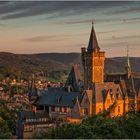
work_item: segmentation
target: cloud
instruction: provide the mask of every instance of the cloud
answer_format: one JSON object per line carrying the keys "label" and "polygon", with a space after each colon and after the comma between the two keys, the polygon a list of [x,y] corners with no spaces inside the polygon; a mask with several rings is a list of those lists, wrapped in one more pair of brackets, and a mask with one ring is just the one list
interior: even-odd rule
{"label": "cloud", "polygon": [[[89,19],[82,19],[84,20],[79,19],[75,20],[74,18],[74,20],[72,19],[65,21],[56,22],[56,24],[82,24],[83,22],[83,24],[92,22],[92,19],[91,18]],[[101,23],[108,22],[112,22],[120,20],[120,19],[113,18],[115,19],[107,18],[109,19],[103,18],[105,19],[101,18],[95,18],[97,19],[93,19],[93,22],[96,23]]]}
{"label": "cloud", "polygon": [[35,36],[37,37],[32,37],[24,39],[24,41],[29,42],[38,42],[47,41],[49,38],[49,40],[55,38],[55,36]]}
{"label": "cloud", "polygon": [[97,32],[97,34],[102,34],[115,33],[121,31],[125,31],[123,30],[109,30],[107,31]]}
{"label": "cloud", "polygon": [[12,1],[4,4],[0,2],[1,7],[0,8],[0,19],[11,19],[27,17],[35,16],[45,14],[50,18],[61,17],[69,15],[72,15],[86,13],[93,12],[95,15],[95,13],[100,11],[101,13],[106,10],[111,9],[114,7],[120,7],[124,5],[132,3],[133,2],[116,2],[106,1],[108,2],[102,1],[103,2],[99,1],[100,2],[94,1],[87,1],[89,2],[83,1],[56,1],[20,1],[22,2],[16,1]]}
{"label": "cloud", "polygon": [[3,27],[6,25],[1,23],[0,22],[0,26]]}
{"label": "cloud", "polygon": [[128,40],[133,39],[140,39],[140,35],[131,35],[129,36],[122,36],[116,37],[118,36],[112,36],[112,38],[110,39],[111,38],[107,39],[102,39],[104,40],[121,40],[130,39]]}
{"label": "cloud", "polygon": [[51,41],[61,41],[65,39],[71,38],[71,35],[59,35],[61,36],[53,35],[47,35],[43,36],[37,36],[26,38],[23,40],[26,42],[38,42]]}
{"label": "cloud", "polygon": [[127,1],[123,1],[126,2],[126,5],[119,5],[121,6],[117,8],[113,8],[108,11],[105,11],[104,14],[112,15],[116,15],[128,13],[136,13],[140,12],[140,2],[138,1],[130,1],[128,4]]}

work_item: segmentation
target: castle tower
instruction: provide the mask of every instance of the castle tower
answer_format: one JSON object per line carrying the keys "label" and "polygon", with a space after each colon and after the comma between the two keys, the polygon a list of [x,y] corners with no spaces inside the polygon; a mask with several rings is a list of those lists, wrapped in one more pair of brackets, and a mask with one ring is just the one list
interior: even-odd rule
{"label": "castle tower", "polygon": [[84,71],[84,81],[85,89],[90,88],[91,84],[94,83],[100,83],[104,82],[104,66],[105,56],[105,52],[99,50],[101,49],[99,48],[95,32],[93,25],[93,24],[92,22],[92,26],[89,42],[87,49],[86,51],[86,48],[81,48],[82,60]]}

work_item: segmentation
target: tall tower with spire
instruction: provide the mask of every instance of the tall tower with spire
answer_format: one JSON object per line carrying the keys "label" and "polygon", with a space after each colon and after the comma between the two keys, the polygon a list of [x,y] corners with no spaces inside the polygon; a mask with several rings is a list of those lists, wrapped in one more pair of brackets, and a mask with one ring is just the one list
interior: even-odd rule
{"label": "tall tower with spire", "polygon": [[92,27],[88,46],[86,51],[86,48],[81,48],[82,60],[82,62],[84,70],[84,79],[85,89],[90,88],[90,85],[93,83],[103,83],[104,81],[104,65],[105,57],[105,53],[104,51],[100,51],[100,50],[97,40],[96,35],[93,24],[92,22]]}

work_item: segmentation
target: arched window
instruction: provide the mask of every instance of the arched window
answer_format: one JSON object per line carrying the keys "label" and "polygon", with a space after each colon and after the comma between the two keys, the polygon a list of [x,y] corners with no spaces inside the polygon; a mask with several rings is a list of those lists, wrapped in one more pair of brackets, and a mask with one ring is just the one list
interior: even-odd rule
{"label": "arched window", "polygon": [[99,113],[103,112],[102,111],[101,107],[100,109],[99,107]]}
{"label": "arched window", "polygon": [[120,106],[118,106],[118,113],[120,113]]}

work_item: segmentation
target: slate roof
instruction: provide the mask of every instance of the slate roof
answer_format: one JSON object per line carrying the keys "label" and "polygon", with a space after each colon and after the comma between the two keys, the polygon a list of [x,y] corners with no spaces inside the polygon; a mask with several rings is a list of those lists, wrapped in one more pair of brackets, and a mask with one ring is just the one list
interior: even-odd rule
{"label": "slate roof", "polygon": [[99,50],[101,49],[99,48],[96,36],[95,31],[93,25],[92,26],[89,42],[87,50],[90,51],[88,52],[95,51],[95,49],[96,47],[98,51]]}
{"label": "slate roof", "polygon": [[80,87],[81,85],[82,87],[81,77],[78,70],[78,65],[76,64],[75,63],[72,67],[71,71],[70,72],[67,80],[65,86],[66,87],[70,85],[73,87],[74,91],[79,91]]}
{"label": "slate roof", "polygon": [[113,90],[111,91],[114,95],[115,98],[117,92],[120,92],[121,94],[121,99],[123,97],[120,87],[120,85],[113,82],[105,82],[103,83],[95,83],[95,102],[98,103],[103,103],[106,99],[107,95],[108,91],[107,93],[108,90]]}
{"label": "slate roof", "polygon": [[138,92],[140,88],[140,78],[132,78],[134,79],[134,83],[136,92]]}
{"label": "slate roof", "polygon": [[38,100],[35,104],[38,105],[54,106],[62,106],[73,107],[75,102],[74,102],[77,97],[78,97],[78,100],[80,96],[80,92],[68,92],[63,90],[59,88],[53,88],[51,89],[50,89],[43,94]]}
{"label": "slate roof", "polygon": [[37,118],[45,118],[49,116],[46,114],[38,113],[34,113],[31,111],[22,111],[18,113],[19,118],[22,119],[23,119],[27,118],[25,119],[30,118],[34,119]]}
{"label": "slate roof", "polygon": [[122,92],[123,97],[128,97],[127,88],[126,87],[125,80],[121,80],[120,83],[120,85]]}
{"label": "slate roof", "polygon": [[108,93],[107,90],[103,89],[105,90],[102,90],[102,97],[104,103],[106,99]]}

